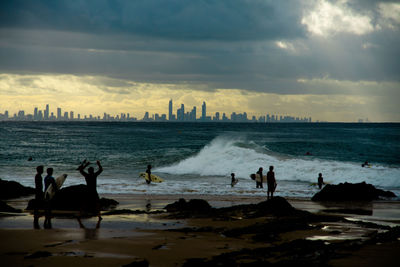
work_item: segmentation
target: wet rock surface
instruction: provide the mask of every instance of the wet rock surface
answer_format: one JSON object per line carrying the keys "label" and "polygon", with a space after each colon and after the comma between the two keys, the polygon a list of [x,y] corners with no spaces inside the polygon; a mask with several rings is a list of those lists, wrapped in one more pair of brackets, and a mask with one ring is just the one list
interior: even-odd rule
{"label": "wet rock surface", "polygon": [[4,202],[0,200],[0,212],[4,212],[19,213],[22,211],[18,209],[16,209],[10,206]]}
{"label": "wet rock surface", "polygon": [[7,199],[16,198],[30,195],[35,194],[35,189],[31,187],[26,187],[17,182],[13,181],[8,181],[0,179],[0,199],[4,200]]}
{"label": "wet rock surface", "polygon": [[312,197],[312,201],[370,201],[377,200],[381,198],[393,198],[397,196],[393,192],[376,189],[373,185],[363,182],[361,183],[341,183],[337,185],[326,185],[321,191],[317,193]]}

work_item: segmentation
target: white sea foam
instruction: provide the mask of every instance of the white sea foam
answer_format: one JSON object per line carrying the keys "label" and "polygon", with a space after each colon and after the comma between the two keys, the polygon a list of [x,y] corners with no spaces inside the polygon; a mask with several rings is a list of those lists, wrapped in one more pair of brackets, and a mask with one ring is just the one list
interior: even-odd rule
{"label": "white sea foam", "polygon": [[356,183],[365,181],[374,185],[384,187],[400,187],[400,168],[395,168],[384,166],[374,166],[371,168],[362,168],[360,164],[356,163],[324,160],[313,157],[307,157],[297,158],[281,155],[277,155],[267,149],[258,146],[245,140],[231,137],[217,137],[211,143],[207,145],[197,154],[170,166],[162,167],[155,170],[157,172],[170,174],[181,175],[189,174],[203,176],[228,176],[232,171],[240,178],[248,178],[250,173],[255,173],[259,167],[263,167],[266,173],[270,165],[274,166],[275,175],[278,180],[292,181],[313,182],[317,180],[318,173],[322,172],[325,181],[335,184],[343,182],[347,182]]}

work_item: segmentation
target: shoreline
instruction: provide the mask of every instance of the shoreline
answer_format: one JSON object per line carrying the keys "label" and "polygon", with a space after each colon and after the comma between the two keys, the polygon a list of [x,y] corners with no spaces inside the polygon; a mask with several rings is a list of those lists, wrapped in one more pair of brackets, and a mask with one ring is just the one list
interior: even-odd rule
{"label": "shoreline", "polygon": [[[244,204],[255,204],[265,200],[265,197],[251,196],[241,197],[210,195],[195,196],[190,195],[101,194],[101,197],[113,198],[119,202],[118,210],[125,209],[147,211],[147,213],[135,214],[104,215],[98,229],[96,217],[82,219],[83,228],[75,218],[57,217],[53,218],[53,229],[33,229],[33,216],[25,211],[17,216],[0,217],[0,237],[2,241],[0,247],[0,254],[5,266],[22,266],[26,265],[43,266],[121,266],[146,259],[153,266],[182,266],[188,259],[203,258],[210,260],[225,253],[239,253],[245,249],[250,251],[278,249],[283,245],[295,242],[327,243],[338,246],[349,254],[327,261],[332,266],[373,266],[377,262],[385,262],[386,266],[395,266],[400,241],[380,244],[353,245],[372,240],[374,235],[387,231],[374,224],[379,223],[384,227],[400,225],[400,201],[376,201],[369,203],[327,203],[313,202],[309,199],[287,198],[288,202],[297,209],[311,212],[313,214],[323,214],[322,218],[313,223],[313,229],[295,230],[280,234],[278,240],[271,237],[265,242],[256,242],[247,235],[238,238],[222,235],[218,229],[241,229],[248,226],[266,223],[273,219],[267,217],[243,219],[237,217],[227,220],[208,218],[169,218],[163,213],[152,213],[179,199],[204,199],[216,208],[228,207]],[[350,220],[329,222],[323,219],[337,216],[367,222],[367,215],[331,213],[325,211],[331,209],[340,209],[344,206],[372,210],[373,225],[367,227]],[[6,202],[23,206],[31,197],[14,199]],[[349,250],[346,246],[357,246]],[[384,217],[393,219],[379,220]],[[41,225],[44,218],[39,218]],[[370,259],[370,264],[365,259]],[[385,255],[384,259],[379,258]]]}

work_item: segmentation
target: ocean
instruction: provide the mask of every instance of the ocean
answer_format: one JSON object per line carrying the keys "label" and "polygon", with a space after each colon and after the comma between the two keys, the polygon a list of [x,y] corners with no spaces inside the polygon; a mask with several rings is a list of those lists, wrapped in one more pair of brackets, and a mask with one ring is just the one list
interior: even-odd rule
{"label": "ocean", "polygon": [[[54,175],[69,174],[64,186],[85,183],[83,178],[76,169],[82,160],[88,159],[96,169],[96,160],[100,160],[105,171],[98,177],[98,193],[103,194],[189,194],[195,196],[200,194],[254,196],[266,196],[266,189],[256,189],[254,181],[248,177],[262,166],[266,172],[273,165],[278,185],[276,195],[297,198],[309,198],[319,190],[315,184],[319,173],[322,173],[325,181],[332,184],[347,182],[356,183],[364,181],[384,190],[390,190],[400,196],[400,124],[348,123],[280,123],[267,124],[251,123],[181,123],[109,122],[28,122],[4,121],[0,124],[0,178],[19,182],[24,185],[34,187],[35,166],[40,165],[54,168]],[[139,173],[145,171],[148,164],[153,166],[153,173],[165,179],[164,183],[147,185],[143,178],[139,178]],[[232,171],[240,181],[232,188],[230,184],[230,175]],[[364,168],[360,165],[367,160],[372,165],[368,168]]]}

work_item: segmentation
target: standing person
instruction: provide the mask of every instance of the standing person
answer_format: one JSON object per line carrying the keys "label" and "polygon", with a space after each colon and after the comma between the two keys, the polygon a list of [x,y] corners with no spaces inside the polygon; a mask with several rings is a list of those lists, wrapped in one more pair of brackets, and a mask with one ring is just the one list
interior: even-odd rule
{"label": "standing person", "polygon": [[152,166],[151,165],[147,165],[147,167],[146,171],[145,171],[148,177],[148,179],[146,179],[146,183],[149,184],[151,183],[151,170]]}
{"label": "standing person", "polygon": [[[45,196],[45,215],[44,228],[49,229],[51,229],[52,228],[51,223],[51,199],[48,198],[48,196]],[[54,189],[54,191],[57,191],[58,190],[54,177],[52,176],[53,174],[53,168],[47,168],[46,173],[47,171],[47,175],[44,179],[45,188],[44,191],[45,193],[46,191],[50,185],[52,185]]]}
{"label": "standing person", "polygon": [[35,229],[39,229],[39,213],[38,210],[40,205],[41,207],[43,200],[43,180],[42,175],[44,171],[44,167],[42,166],[37,166],[36,169],[37,172],[35,176],[35,198],[34,217],[34,227]]}
{"label": "standing person", "polygon": [[95,172],[93,167],[89,167],[87,172],[83,171],[90,163],[91,162],[87,162],[82,164],[78,167],[79,172],[84,176],[87,186],[87,200],[89,207],[95,206],[95,207],[99,220],[102,220],[100,209],[99,194],[98,196],[97,187],[97,177],[102,173],[103,169],[100,163],[101,162],[97,160],[98,170],[99,171]]}
{"label": "standing person", "polygon": [[231,173],[231,187],[235,187],[234,186],[238,181],[239,180],[235,178],[235,173]]}
{"label": "standing person", "polygon": [[275,179],[275,175],[273,171],[274,166],[270,166],[269,168],[269,172],[267,174],[267,183],[268,187],[267,196],[268,200],[270,198],[270,194],[271,194],[271,198],[273,198],[273,194],[276,188],[277,184]]}
{"label": "standing person", "polygon": [[264,168],[260,167],[256,174],[260,175],[259,176],[259,180],[256,176],[256,188],[263,188],[263,169]]}
{"label": "standing person", "polygon": [[324,184],[323,177],[322,178],[322,173],[319,173],[318,179],[318,183],[319,189],[321,189],[323,184]]}

